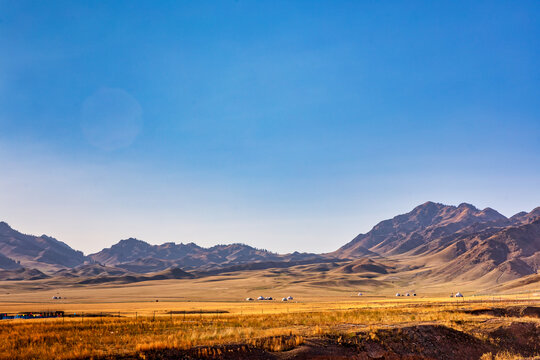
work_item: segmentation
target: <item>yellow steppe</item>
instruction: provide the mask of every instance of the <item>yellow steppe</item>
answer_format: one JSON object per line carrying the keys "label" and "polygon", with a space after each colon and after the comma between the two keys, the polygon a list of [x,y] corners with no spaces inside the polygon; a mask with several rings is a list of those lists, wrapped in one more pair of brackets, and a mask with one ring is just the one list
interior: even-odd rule
{"label": "yellow steppe", "polygon": [[[328,311],[378,307],[387,307],[420,304],[460,304],[474,302],[490,303],[500,301],[540,300],[540,293],[469,295],[465,292],[465,298],[451,298],[447,295],[434,295],[418,293],[416,297],[396,297],[391,294],[378,295],[376,291],[365,291],[363,296],[357,296],[357,290],[331,289],[311,287],[305,285],[274,287],[269,282],[265,288],[264,282],[253,283],[245,279],[221,279],[221,281],[187,280],[162,280],[123,285],[99,285],[46,289],[12,288],[0,294],[0,313],[51,311],[64,311],[68,314],[93,313],[118,313],[122,316],[153,316],[154,312],[159,316],[173,312],[175,316],[180,316],[179,312],[225,312],[229,314],[272,314],[294,312]],[[271,301],[246,301],[247,296],[255,299],[259,296],[270,296],[275,299]],[[281,302],[282,297],[293,296],[293,301]],[[61,300],[52,300],[53,296],[61,296]],[[0,288],[5,284],[13,286],[10,282],[2,282]]]}
{"label": "yellow steppe", "polygon": [[[424,293],[417,291],[417,297],[394,297],[396,291],[405,292],[407,288],[385,288],[350,286],[345,283],[338,286],[316,286],[308,281],[295,282],[292,278],[256,276],[243,276],[218,276],[201,279],[152,281],[129,284],[85,285],[65,285],[61,282],[54,286],[45,282],[0,282],[0,313],[51,311],[65,311],[67,315],[85,313],[84,317],[0,321],[0,359],[31,359],[48,358],[67,359],[118,354],[131,354],[144,349],[185,348],[235,342],[258,341],[270,337],[283,336],[298,345],[304,337],[326,334],[347,334],[387,327],[437,323],[472,333],[490,317],[466,314],[455,310],[497,305],[534,304],[540,301],[539,293],[484,295],[461,289],[466,298],[449,298],[447,288],[438,292]],[[270,349],[275,350],[289,346],[281,340],[271,340]],[[274,297],[273,301],[245,301],[247,297],[255,298],[259,296]],[[281,302],[281,297],[294,296],[294,301]],[[62,300],[53,300],[52,296],[61,296]],[[356,296],[360,290],[365,296]]]}

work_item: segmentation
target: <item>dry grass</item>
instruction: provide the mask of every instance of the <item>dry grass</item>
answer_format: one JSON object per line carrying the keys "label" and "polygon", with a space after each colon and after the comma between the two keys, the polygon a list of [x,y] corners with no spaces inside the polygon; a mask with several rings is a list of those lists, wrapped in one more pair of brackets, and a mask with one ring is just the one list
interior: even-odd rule
{"label": "dry grass", "polygon": [[[426,323],[436,323],[462,329],[473,328],[477,322],[487,317],[469,315],[457,312],[455,304],[412,304],[378,303],[347,309],[342,303],[338,311],[332,303],[324,310],[324,304],[313,304],[314,311],[308,311],[288,312],[283,306],[280,313],[275,310],[260,314],[253,311],[218,314],[186,314],[166,315],[162,312],[155,316],[122,317],[46,319],[38,320],[9,320],[0,322],[0,359],[36,359],[45,358],[66,359],[114,354],[129,354],[145,350],[167,348],[187,349],[197,346],[231,343],[242,343],[273,351],[286,350],[301,344],[306,336],[329,334],[345,334],[356,331],[364,331],[369,334],[378,328],[390,325],[400,325]],[[505,359],[497,355],[494,359]]]}
{"label": "dry grass", "polygon": [[[182,349],[208,345],[237,343],[241,346],[253,346],[269,350],[285,350],[298,345],[307,337],[330,335],[345,336],[361,331],[372,337],[376,337],[378,328],[433,323],[444,325],[481,337],[486,336],[475,332],[481,322],[491,317],[486,315],[474,316],[453,311],[465,308],[500,306],[539,299],[540,292],[532,291],[521,294],[492,295],[468,297],[480,288],[476,285],[416,283],[417,279],[413,279],[414,288],[423,290],[417,297],[397,298],[391,295],[408,290],[412,283],[403,276],[396,281],[396,274],[389,274],[383,279],[396,285],[382,287],[360,274],[333,274],[317,272],[307,273],[299,267],[277,274],[272,270],[241,272],[198,279],[151,281],[133,284],[107,284],[92,286],[82,286],[71,284],[64,279],[58,281],[0,282],[0,312],[63,310],[68,314],[111,313],[122,317],[48,319],[40,320],[14,320],[0,321],[0,359],[64,359],[115,354],[129,354],[152,349],[177,348]],[[244,302],[245,297],[255,298],[260,295],[280,298],[290,295],[294,296],[294,302]],[[457,290],[467,294],[467,299],[449,299],[448,294]],[[513,354],[497,353],[485,356],[500,359]],[[201,348],[201,352],[219,352],[219,349]],[[211,312],[217,310],[228,312],[193,314],[189,312]],[[55,295],[62,295],[62,301],[51,301]],[[355,296],[361,290],[366,296]],[[431,298],[428,294],[445,295]]]}
{"label": "dry grass", "polygon": [[[11,294],[0,297],[0,312],[62,310],[69,314],[85,313],[86,317],[34,320],[0,320],[0,359],[36,359],[45,358],[66,359],[114,354],[130,354],[151,349],[174,348],[184,349],[217,344],[237,343],[274,351],[282,351],[301,344],[307,336],[344,335],[360,331],[375,335],[377,329],[389,326],[404,326],[409,324],[436,323],[474,334],[478,323],[490,317],[469,315],[455,311],[465,307],[469,308],[508,305],[530,299],[530,294],[520,300],[516,295],[495,298],[488,296],[464,299],[450,299],[446,297],[433,297],[401,298],[376,296],[327,295],[321,290],[313,291],[304,289],[305,295],[296,295],[302,291],[278,290],[251,290],[245,294],[253,297],[259,294],[293,294],[300,301],[282,302],[209,301],[209,295],[221,290],[232,293],[238,289],[232,285],[235,281],[196,284],[208,286],[203,301],[177,300],[172,293],[187,294],[175,288],[183,284],[169,283],[172,290],[161,284],[144,284],[120,289],[113,287],[67,289],[61,292],[68,300],[53,303],[48,292]],[[147,298],[158,292],[171,296],[158,301],[141,301],[142,293]],[[116,316],[88,318],[88,314],[110,314]],[[503,358],[503,354],[496,354],[489,356]]]}

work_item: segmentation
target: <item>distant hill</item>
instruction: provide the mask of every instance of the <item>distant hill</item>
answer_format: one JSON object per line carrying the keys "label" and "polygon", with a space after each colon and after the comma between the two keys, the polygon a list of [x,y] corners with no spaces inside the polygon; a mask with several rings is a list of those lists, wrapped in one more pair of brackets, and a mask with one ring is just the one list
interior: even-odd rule
{"label": "distant hill", "polygon": [[86,258],[82,252],[74,250],[66,244],[51,237],[44,235],[39,236],[25,235],[13,229],[5,222],[0,222],[0,254],[13,260],[19,261],[22,266],[28,268],[39,268],[45,270],[53,270],[63,268],[71,268],[83,264]]}
{"label": "distant hill", "polygon": [[83,285],[88,284],[94,284],[115,283],[124,284],[156,280],[186,279],[194,278],[195,276],[178,268],[172,268],[160,272],[148,274],[131,274],[109,275],[101,274],[103,275],[84,278],[77,283]]}
{"label": "distant hill", "polygon": [[[38,269],[54,275],[72,277],[83,277],[92,276],[98,273],[107,272],[112,276],[116,276],[126,273],[153,273],[173,268],[194,269],[202,271],[238,265],[265,262],[293,262],[325,259],[321,255],[301,253],[296,252],[291,254],[282,255],[240,244],[218,245],[208,248],[201,247],[193,243],[183,244],[177,244],[170,242],[159,245],[151,245],[143,241],[132,238],[122,240],[116,244],[97,253],[86,256],[81,252],[73,249],[66,244],[46,235],[36,236],[24,234],[13,229],[6,222],[0,222],[0,269],[13,270],[21,267]],[[112,269],[120,273],[111,274]]]}
{"label": "distant hill", "polygon": [[386,274],[392,271],[393,269],[387,265],[375,261],[371,259],[365,258],[355,260],[351,261],[332,270],[332,272],[337,273],[353,274],[362,273],[369,273]]}
{"label": "distant hill", "polygon": [[173,267],[180,267],[184,269],[209,269],[219,267],[260,262],[275,261],[285,261],[315,259],[321,258],[321,255],[295,253],[282,255],[240,244],[218,245],[208,248],[201,247],[193,243],[185,244],[166,243],[161,245],[152,245],[140,240],[130,238],[119,242],[111,247],[89,256],[93,261],[112,266],[120,267],[129,271],[143,273],[163,270]]}
{"label": "distant hill", "polygon": [[51,277],[36,269],[19,268],[14,270],[6,270],[0,271],[0,281],[18,281],[39,280],[46,279]]}
{"label": "distant hill", "polygon": [[106,266],[99,264],[93,263],[91,264],[86,264],[78,266],[74,268],[66,269],[62,269],[58,271],[53,274],[55,276],[59,276],[71,278],[101,276],[119,276],[129,274],[130,272],[126,270],[119,268]]}

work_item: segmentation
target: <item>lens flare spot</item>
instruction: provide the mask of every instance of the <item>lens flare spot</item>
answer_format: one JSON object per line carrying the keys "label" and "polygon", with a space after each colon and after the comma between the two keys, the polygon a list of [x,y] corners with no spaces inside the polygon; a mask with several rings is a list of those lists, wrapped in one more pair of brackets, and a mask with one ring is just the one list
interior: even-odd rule
{"label": "lens flare spot", "polygon": [[142,108],[135,98],[125,91],[121,89],[104,88],[99,90],[84,101],[82,108],[82,115],[81,124],[84,135],[88,142],[92,145],[103,150],[110,151],[130,146],[134,141],[142,129]]}

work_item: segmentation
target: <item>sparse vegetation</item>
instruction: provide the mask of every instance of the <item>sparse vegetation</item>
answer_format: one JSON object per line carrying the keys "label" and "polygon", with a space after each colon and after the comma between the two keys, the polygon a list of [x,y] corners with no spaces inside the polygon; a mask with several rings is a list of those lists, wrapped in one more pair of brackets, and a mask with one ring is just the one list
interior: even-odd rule
{"label": "sparse vegetation", "polygon": [[[97,357],[111,355],[126,355],[171,349],[196,351],[198,357],[219,357],[220,349],[218,345],[237,344],[241,350],[248,347],[269,351],[285,351],[300,346],[307,338],[320,337],[331,337],[338,344],[351,344],[356,346],[363,341],[377,342],[384,345],[405,336],[401,331],[389,333],[382,330],[390,327],[399,329],[422,324],[436,324],[471,335],[480,342],[488,344],[501,341],[490,337],[483,330],[488,319],[496,320],[490,314],[476,315],[462,311],[455,304],[439,303],[410,303],[406,304],[379,303],[336,310],[332,307],[324,310],[324,304],[313,304],[314,311],[287,312],[286,307],[281,307],[282,311],[267,314],[243,313],[217,313],[208,311],[197,314],[179,314],[161,313],[156,316],[137,316],[51,319],[35,320],[11,320],[0,322],[0,359],[37,359],[44,358],[67,359]],[[513,359],[515,352],[486,352],[481,359]],[[538,325],[539,319],[527,318],[528,322]],[[499,318],[498,322],[511,322],[513,318]],[[480,305],[468,304],[469,308]]]}

